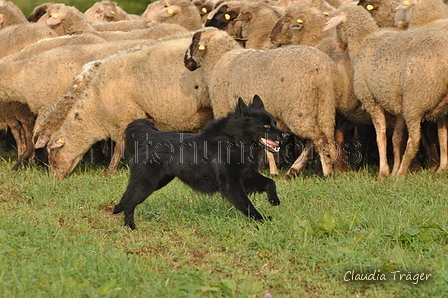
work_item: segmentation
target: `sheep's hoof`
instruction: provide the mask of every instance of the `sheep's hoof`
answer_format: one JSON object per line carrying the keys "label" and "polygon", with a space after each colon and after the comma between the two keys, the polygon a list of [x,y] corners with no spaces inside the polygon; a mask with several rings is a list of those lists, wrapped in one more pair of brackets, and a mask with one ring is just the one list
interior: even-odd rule
{"label": "sheep's hoof", "polygon": [[277,178],[278,177],[278,173],[270,173],[270,177],[273,179]]}
{"label": "sheep's hoof", "polygon": [[298,171],[292,168],[290,169],[289,169],[285,175],[284,179],[285,178],[288,181],[290,181],[293,177],[297,175]]}

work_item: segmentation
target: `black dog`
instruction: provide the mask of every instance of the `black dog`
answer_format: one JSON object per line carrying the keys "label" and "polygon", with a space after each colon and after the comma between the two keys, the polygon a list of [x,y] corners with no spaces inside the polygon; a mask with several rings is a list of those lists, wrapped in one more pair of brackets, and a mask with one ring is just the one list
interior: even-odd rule
{"label": "black dog", "polygon": [[113,214],[124,212],[125,216],[125,225],[135,230],[134,211],[137,205],[141,203],[154,191],[163,187],[176,177],[180,179],[196,191],[212,194],[218,191],[239,210],[248,216],[257,220],[262,220],[263,216],[257,211],[246,194],[257,192],[267,192],[269,202],[273,205],[280,205],[276,190],[276,186],[274,181],[260,174],[258,170],[262,150],[266,149],[273,152],[279,152],[279,140],[285,140],[289,135],[278,128],[272,115],[266,111],[260,98],[256,94],[251,105],[247,106],[240,97],[235,111],[230,113],[225,117],[211,122],[204,127],[203,132],[196,134],[179,133],[154,130],[153,123],[145,119],[138,119],[129,124],[125,132],[126,136],[126,149],[133,157],[130,166],[130,178],[127,188],[120,201],[115,207]]}

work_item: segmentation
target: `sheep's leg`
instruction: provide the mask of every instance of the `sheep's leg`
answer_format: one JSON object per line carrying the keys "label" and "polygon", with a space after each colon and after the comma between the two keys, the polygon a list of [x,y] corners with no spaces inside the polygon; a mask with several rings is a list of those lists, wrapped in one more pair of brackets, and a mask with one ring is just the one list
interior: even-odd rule
{"label": "sheep's leg", "polygon": [[107,177],[116,173],[117,170],[120,162],[121,157],[123,156],[124,150],[124,138],[122,138],[122,140],[116,143],[114,147],[114,151],[109,165],[105,172],[104,176]]}
{"label": "sheep's leg", "polygon": [[437,120],[437,125],[439,142],[440,150],[440,164],[438,169],[435,174],[440,174],[444,172],[448,171],[448,145],[447,124],[447,120],[446,116],[443,116]]}
{"label": "sheep's leg", "polygon": [[334,164],[334,166],[335,170],[339,172],[343,172],[347,171],[347,167],[346,156],[345,151],[343,150],[345,142],[345,134],[347,130],[348,125],[347,121],[345,121],[341,120],[338,124],[336,128],[335,137],[335,141],[337,145],[338,151],[337,159],[336,160]]}
{"label": "sheep's leg", "polygon": [[398,172],[401,162],[402,151],[401,149],[404,136],[404,132],[406,128],[405,123],[405,122],[402,116],[398,115],[396,117],[393,133],[392,139],[392,143],[394,158],[394,164],[391,176],[395,176]]}
{"label": "sheep's leg", "polygon": [[13,170],[18,170],[22,165],[30,163],[33,160],[35,151],[34,146],[32,140],[32,136],[33,126],[25,125],[27,124],[22,124],[21,134],[22,138],[23,146],[25,148],[21,156],[20,155],[17,163],[16,163],[12,169]]}
{"label": "sheep's leg", "polygon": [[371,116],[375,129],[376,133],[376,137],[379,155],[380,164],[379,167],[379,177],[381,178],[389,176],[389,167],[387,157],[387,144],[386,127],[386,123],[385,114],[383,108],[378,105],[374,105],[369,112]]}
{"label": "sheep's leg", "polygon": [[305,147],[299,156],[290,168],[285,175],[285,179],[289,180],[295,175],[301,171],[304,168],[310,157],[310,155],[313,144],[312,140],[307,140]]}
{"label": "sheep's leg", "polygon": [[421,121],[421,117],[415,117],[417,118],[407,119],[406,123],[408,130],[408,139],[406,147],[400,167],[396,175],[402,176],[406,176],[412,161],[416,155],[419,148],[421,137],[420,125]]}
{"label": "sheep's leg", "polygon": [[333,174],[333,165],[337,157],[335,145],[337,144],[333,144],[329,143],[328,138],[324,137],[320,137],[317,141],[318,151],[320,158],[324,177]]}
{"label": "sheep's leg", "polygon": [[270,172],[270,176],[274,178],[278,176],[278,172],[274,155],[272,152],[266,151],[267,156],[269,165]]}

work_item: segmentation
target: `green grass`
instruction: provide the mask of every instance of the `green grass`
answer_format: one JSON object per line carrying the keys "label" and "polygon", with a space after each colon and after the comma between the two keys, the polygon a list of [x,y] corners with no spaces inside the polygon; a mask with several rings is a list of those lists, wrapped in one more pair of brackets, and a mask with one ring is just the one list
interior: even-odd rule
{"label": "green grass", "polygon": [[[123,226],[123,215],[111,215],[111,209],[120,198],[127,184],[128,170],[124,167],[113,177],[103,178],[103,167],[80,166],[65,180],[57,181],[42,167],[32,166],[15,173],[8,172],[13,164],[4,159],[0,166],[0,297],[268,297],[267,292],[274,297],[447,297],[448,272],[448,223],[447,176],[433,176],[433,171],[419,171],[411,174],[405,179],[377,179],[375,170],[368,169],[349,172],[325,179],[309,174],[288,182],[278,177],[277,184],[282,204],[277,207],[270,206],[264,195],[250,196],[260,213],[272,216],[272,220],[261,224],[247,219],[218,195],[208,196],[196,194],[177,180],[158,191],[137,207],[135,220],[138,228],[134,232]],[[371,274],[375,272],[385,273],[386,281],[346,281],[353,269],[357,273]],[[392,272],[397,271],[414,276],[419,273],[432,274],[427,281],[393,280]]]}

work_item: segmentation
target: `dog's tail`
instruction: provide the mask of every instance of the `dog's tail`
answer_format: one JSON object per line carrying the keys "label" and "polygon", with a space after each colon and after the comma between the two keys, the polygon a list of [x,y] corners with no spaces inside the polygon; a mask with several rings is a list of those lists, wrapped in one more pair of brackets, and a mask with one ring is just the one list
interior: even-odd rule
{"label": "dog's tail", "polygon": [[154,123],[146,119],[137,119],[130,123],[127,127],[125,131],[125,136],[126,142],[125,140],[126,151],[129,155],[129,156],[133,158],[137,152],[138,148],[143,145],[147,141],[149,136],[155,131],[154,127]]}

